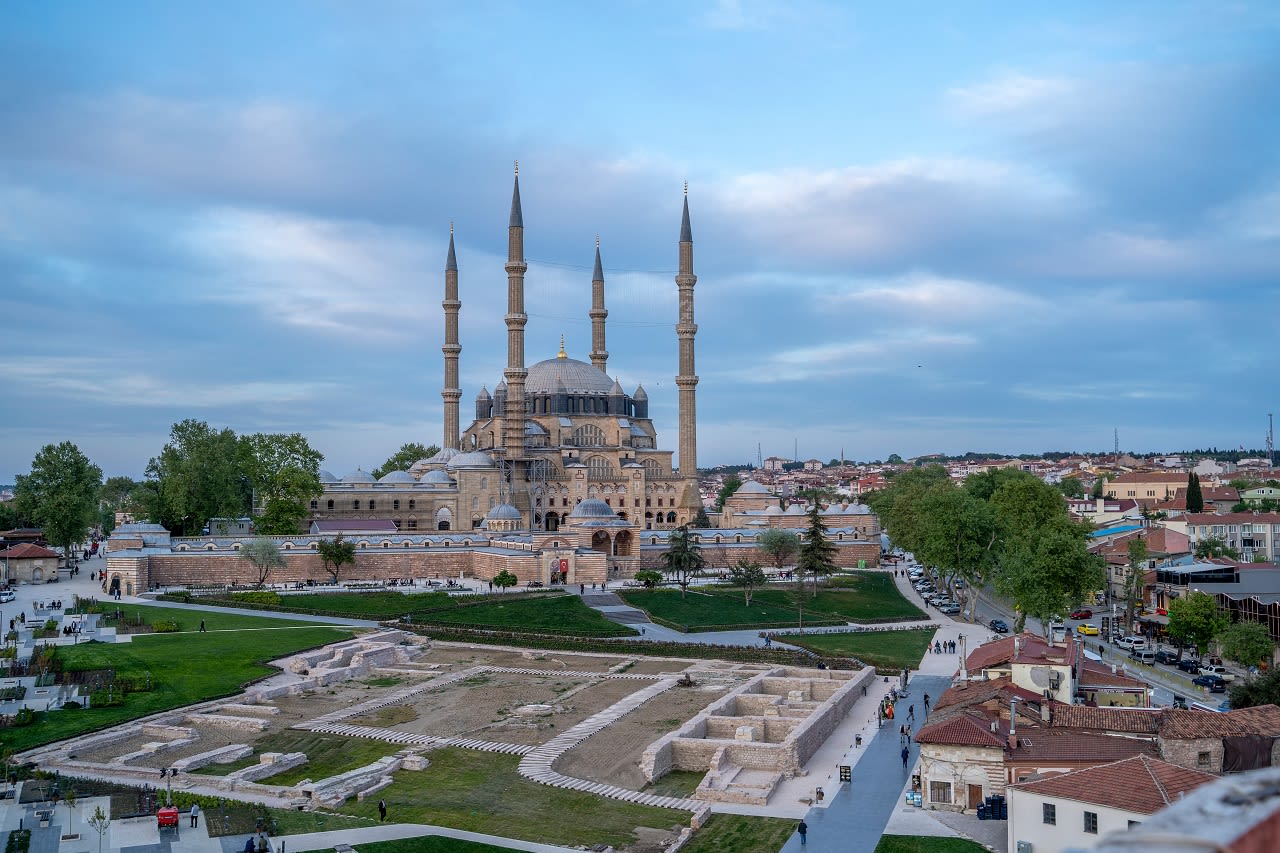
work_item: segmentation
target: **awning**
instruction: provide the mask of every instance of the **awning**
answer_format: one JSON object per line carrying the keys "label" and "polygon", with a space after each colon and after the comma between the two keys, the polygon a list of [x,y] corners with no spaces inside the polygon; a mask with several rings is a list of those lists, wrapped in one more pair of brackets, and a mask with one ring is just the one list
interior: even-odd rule
{"label": "awning", "polygon": [[1169,625],[1169,617],[1154,613],[1146,615],[1141,615],[1137,617],[1139,621],[1147,622],[1155,624],[1165,625]]}

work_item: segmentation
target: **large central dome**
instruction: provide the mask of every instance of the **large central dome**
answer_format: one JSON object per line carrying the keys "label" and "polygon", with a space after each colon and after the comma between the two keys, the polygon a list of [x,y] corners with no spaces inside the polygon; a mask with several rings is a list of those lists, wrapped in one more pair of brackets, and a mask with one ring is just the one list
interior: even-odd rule
{"label": "large central dome", "polygon": [[536,363],[529,368],[525,383],[526,394],[553,394],[557,393],[580,394],[608,394],[615,383],[607,375],[590,364],[567,357],[556,357]]}

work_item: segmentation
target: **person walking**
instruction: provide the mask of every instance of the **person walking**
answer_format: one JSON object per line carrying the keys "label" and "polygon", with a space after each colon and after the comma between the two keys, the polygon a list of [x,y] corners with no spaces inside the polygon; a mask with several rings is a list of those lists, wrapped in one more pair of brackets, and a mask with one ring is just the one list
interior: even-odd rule
{"label": "person walking", "polygon": [[903,746],[901,753],[901,757],[904,771],[908,768],[908,764],[910,753],[909,747]]}
{"label": "person walking", "polygon": [[930,707],[930,696],[926,693],[923,698],[924,706],[924,711],[926,717],[929,713]]}
{"label": "person walking", "polygon": [[203,633],[206,632],[206,627],[205,620],[201,618],[199,626],[199,632]]}
{"label": "person walking", "polygon": [[380,799],[378,805],[378,809],[380,816],[380,821],[385,821],[387,814],[387,809],[386,804],[384,799]]}
{"label": "person walking", "polygon": [[907,728],[905,724],[900,727],[900,744],[906,744],[908,735],[907,734]]}
{"label": "person walking", "polygon": [[914,704],[910,704],[908,710],[908,722],[913,723],[914,721]]}
{"label": "person walking", "polygon": [[198,825],[198,822],[200,811],[198,804],[193,803],[190,812],[190,827],[195,829]]}
{"label": "person walking", "polygon": [[808,826],[802,818],[797,827],[797,832],[800,837],[802,846],[807,843],[807,836]]}

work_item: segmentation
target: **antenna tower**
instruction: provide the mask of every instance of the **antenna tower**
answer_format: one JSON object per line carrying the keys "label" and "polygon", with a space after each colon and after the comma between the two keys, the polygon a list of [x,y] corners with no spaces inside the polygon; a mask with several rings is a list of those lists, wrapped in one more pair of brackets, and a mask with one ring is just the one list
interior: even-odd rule
{"label": "antenna tower", "polygon": [[1118,428],[1113,429],[1114,441],[1114,458],[1116,463],[1118,464],[1119,456],[1119,451]]}
{"label": "antenna tower", "polygon": [[1274,468],[1275,464],[1274,451],[1273,418],[1273,414],[1268,413],[1268,427],[1266,439],[1266,449],[1268,466]]}

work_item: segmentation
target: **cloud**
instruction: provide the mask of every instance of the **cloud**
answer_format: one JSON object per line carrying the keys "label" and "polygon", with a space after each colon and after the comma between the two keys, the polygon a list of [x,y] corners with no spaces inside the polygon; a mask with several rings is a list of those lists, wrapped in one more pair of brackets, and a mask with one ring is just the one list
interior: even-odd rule
{"label": "cloud", "polygon": [[1065,78],[1037,77],[1015,72],[1008,72],[996,78],[972,85],[953,87],[946,92],[947,102],[959,113],[967,118],[986,119],[1012,113],[1025,113],[1033,110],[1050,108],[1056,100],[1070,95],[1073,90],[1073,82]]}
{"label": "cloud", "polygon": [[1041,298],[1014,290],[984,283],[940,276],[924,272],[914,272],[886,279],[857,281],[825,297],[834,306],[846,305],[863,310],[869,309],[882,311],[895,315],[925,316],[951,321],[976,319],[985,322],[1005,312],[1017,312],[1021,317],[1034,316],[1052,304]]}
{"label": "cloud", "polygon": [[900,371],[906,367],[899,355],[886,359],[887,354],[909,353],[911,362],[940,351],[973,347],[979,341],[974,335],[917,329],[899,329],[874,337],[865,337],[842,341],[833,341],[801,347],[779,350],[757,358],[753,364],[714,376],[715,380],[728,380],[756,384],[774,384],[818,379],[824,380],[861,374],[876,374]]}

